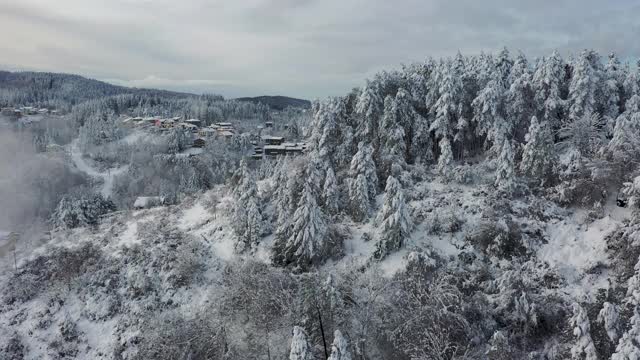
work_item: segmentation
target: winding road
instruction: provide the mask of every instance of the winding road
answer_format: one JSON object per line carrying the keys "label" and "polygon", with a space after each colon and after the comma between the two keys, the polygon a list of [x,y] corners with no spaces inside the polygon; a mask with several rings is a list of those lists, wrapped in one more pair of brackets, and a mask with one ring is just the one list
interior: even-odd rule
{"label": "winding road", "polygon": [[103,197],[107,198],[111,196],[113,191],[113,182],[115,177],[128,169],[128,165],[110,169],[104,172],[101,172],[94,168],[83,159],[83,154],[79,148],[78,143],[78,138],[70,144],[70,152],[72,161],[78,169],[91,177],[101,179],[103,183],[100,192]]}

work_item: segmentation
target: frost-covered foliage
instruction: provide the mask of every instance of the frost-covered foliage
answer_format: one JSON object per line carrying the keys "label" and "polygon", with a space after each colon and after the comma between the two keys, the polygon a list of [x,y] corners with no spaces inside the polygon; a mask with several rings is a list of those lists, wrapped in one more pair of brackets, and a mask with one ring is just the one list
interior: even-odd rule
{"label": "frost-covered foliage", "polygon": [[115,206],[112,201],[103,198],[101,194],[82,193],[75,195],[70,195],[63,197],[52,215],[53,223],[57,226],[68,228],[75,228],[80,226],[93,225],[97,224],[99,217],[107,213],[115,210]]}
{"label": "frost-covered foliage", "polygon": [[371,210],[371,204],[377,193],[378,181],[375,163],[373,161],[371,147],[361,142],[358,146],[358,150],[352,159],[349,171],[349,178],[347,179],[350,208],[350,212],[356,221],[363,221],[369,214]]}
{"label": "frost-covered foliage", "polygon": [[349,345],[347,340],[339,330],[335,330],[334,335],[334,339],[331,348],[331,354],[328,360],[351,360],[352,358],[351,353],[349,349]]}
{"label": "frost-covered foliage", "polygon": [[557,160],[553,142],[553,136],[549,124],[545,121],[539,123],[536,117],[533,117],[526,137],[526,143],[523,148],[522,159],[520,165],[520,171],[527,175],[542,185],[549,182],[554,173]]}
{"label": "frost-covered foliage", "polygon": [[319,262],[323,259],[329,244],[329,231],[326,216],[318,205],[310,184],[307,182],[304,186],[296,209],[293,215],[290,235],[287,237],[279,237],[274,245],[273,259],[274,263],[286,266],[291,264],[302,269],[308,268],[311,264]]}
{"label": "frost-covered foliage", "polygon": [[255,249],[263,232],[263,218],[254,175],[248,168],[247,164],[243,159],[238,170],[239,183],[235,192],[235,201],[232,219],[235,232],[239,239],[235,249],[241,253],[246,250]]}
{"label": "frost-covered foliage", "polygon": [[289,356],[289,360],[313,360],[314,356],[312,351],[307,341],[307,336],[303,329],[296,325],[293,329],[293,336],[291,342],[291,350]]}
{"label": "frost-covered foliage", "polygon": [[603,324],[606,330],[608,336],[610,340],[614,343],[616,343],[619,337],[619,311],[616,305],[609,302],[605,302],[602,308],[598,314],[597,320]]}
{"label": "frost-covered foliage", "polygon": [[585,310],[578,304],[573,304],[573,315],[569,321],[570,325],[573,329],[573,334],[575,342],[571,349],[571,355],[573,360],[597,360],[598,358],[590,333],[590,323]]}
{"label": "frost-covered foliage", "polygon": [[79,132],[79,136],[80,142],[85,149],[89,149],[93,146],[100,145],[115,141],[122,137],[122,131],[119,126],[115,114],[111,113],[101,113],[99,112],[89,117],[84,123]]}
{"label": "frost-covered foliage", "polygon": [[508,192],[512,191],[515,185],[514,183],[515,173],[514,154],[510,140],[505,140],[501,148],[499,157],[497,159],[497,168],[495,186],[503,190]]}
{"label": "frost-covered foliage", "polygon": [[379,216],[381,223],[380,239],[379,239],[373,256],[377,259],[382,259],[390,253],[401,248],[405,240],[408,236],[412,228],[412,222],[405,200],[403,189],[399,181],[391,176],[387,180],[385,191],[384,203]]}

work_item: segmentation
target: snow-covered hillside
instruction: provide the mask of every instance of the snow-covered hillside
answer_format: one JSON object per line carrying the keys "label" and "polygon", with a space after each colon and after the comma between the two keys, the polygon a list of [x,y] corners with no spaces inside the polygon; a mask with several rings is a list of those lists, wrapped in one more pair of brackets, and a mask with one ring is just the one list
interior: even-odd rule
{"label": "snow-covered hillside", "polygon": [[[522,53],[513,58],[507,49],[497,53],[432,60],[381,73],[344,96],[313,103],[311,111],[272,114],[258,105],[233,103],[209,96],[188,100],[111,98],[75,106],[72,115],[79,125],[77,142],[67,141],[71,156],[33,155],[81,175],[76,186],[48,193],[41,180],[31,183],[48,205],[33,217],[45,218],[52,231],[26,246],[13,258],[6,242],[0,242],[0,257],[6,270],[0,276],[0,348],[4,357],[14,359],[289,359],[293,360],[446,359],[600,359],[631,360],[640,358],[640,98],[640,69],[623,66],[613,54],[604,66],[598,53],[589,49],[566,61],[556,52],[531,64]],[[119,113],[146,114],[151,110],[170,115],[198,113],[209,120],[239,115],[267,120],[299,117],[287,123],[249,121],[244,133],[209,138],[192,151],[184,130],[149,127],[145,134],[121,124]],[[295,152],[256,155],[267,124],[284,135],[305,139],[306,147]],[[21,183],[4,175],[8,185]]]}

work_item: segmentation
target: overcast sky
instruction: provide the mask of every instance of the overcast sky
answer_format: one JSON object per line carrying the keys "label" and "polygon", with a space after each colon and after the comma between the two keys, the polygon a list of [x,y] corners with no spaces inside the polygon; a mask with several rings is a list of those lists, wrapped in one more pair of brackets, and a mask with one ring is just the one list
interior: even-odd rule
{"label": "overcast sky", "polygon": [[197,92],[215,92],[229,97],[274,94],[311,98],[343,94],[380,69],[397,68],[400,64],[423,60],[427,57],[453,56],[459,50],[466,54],[497,50],[503,46],[524,51],[529,57],[549,54],[554,48],[566,53],[587,47],[594,48],[604,55],[614,51],[625,59],[640,56],[640,0],[547,0],[525,1],[501,0],[131,0],[0,0],[0,67],[12,70],[23,69],[75,73],[127,86],[154,87]]}

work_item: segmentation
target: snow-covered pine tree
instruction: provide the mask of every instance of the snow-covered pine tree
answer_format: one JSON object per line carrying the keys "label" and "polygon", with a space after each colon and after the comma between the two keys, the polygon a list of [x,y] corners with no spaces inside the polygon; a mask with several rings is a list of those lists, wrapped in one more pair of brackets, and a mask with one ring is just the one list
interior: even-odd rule
{"label": "snow-covered pine tree", "polygon": [[184,129],[178,128],[173,128],[169,133],[167,138],[167,142],[168,152],[173,154],[178,153],[186,149],[189,142],[189,138],[187,134]]}
{"label": "snow-covered pine tree", "polygon": [[640,104],[640,98],[636,95],[627,102],[627,110],[618,117],[615,124],[612,137],[607,147],[608,152],[620,163],[626,164],[637,159],[640,154],[640,112],[632,112],[636,104]]}
{"label": "snow-covered pine tree", "polygon": [[585,309],[577,303],[573,303],[573,315],[569,321],[570,325],[573,329],[573,334],[575,338],[575,341],[571,349],[572,360],[598,360],[598,356],[590,333],[590,323]]}
{"label": "snow-covered pine tree", "polygon": [[242,160],[236,176],[237,176],[238,184],[234,192],[235,199],[232,217],[232,222],[235,233],[238,237],[238,241],[236,245],[236,251],[241,252],[253,248],[259,240],[262,230],[262,224],[263,218],[260,209],[256,183],[253,174],[248,168],[246,161]]}
{"label": "snow-covered pine tree", "polygon": [[369,189],[368,180],[364,174],[360,174],[354,179],[349,179],[349,207],[352,218],[356,221],[364,221],[369,215],[371,211],[371,200],[369,196]]}
{"label": "snow-covered pine tree", "polygon": [[313,352],[311,347],[307,339],[307,335],[304,330],[300,327],[294,326],[293,330],[293,334],[289,356],[289,360],[314,360]]}
{"label": "snow-covered pine tree", "polygon": [[619,341],[615,352],[611,357],[612,360],[633,360],[640,359],[640,335],[640,257],[634,268],[634,274],[628,280],[627,292],[625,302],[633,307],[634,313],[629,322],[628,328]]}
{"label": "snow-covered pine tree", "polygon": [[395,177],[389,176],[385,190],[384,203],[379,218],[382,223],[380,235],[373,257],[379,260],[384,258],[393,251],[400,249],[403,245],[411,230],[412,223],[409,211],[405,202],[404,192],[400,183]]}
{"label": "snow-covered pine tree", "polygon": [[519,52],[514,62],[509,75],[507,82],[510,86],[514,84],[516,80],[517,80],[526,74],[531,76],[528,61],[525,55],[521,52]]}
{"label": "snow-covered pine tree", "polygon": [[321,194],[322,196],[323,179],[325,176],[325,167],[330,166],[330,162],[323,162],[317,150],[312,150],[308,155],[308,160],[306,169],[305,174],[306,181],[312,186],[313,193],[317,195],[317,199],[321,201],[322,199]]}
{"label": "snow-covered pine tree", "polygon": [[301,269],[307,269],[314,263],[321,261],[326,250],[326,243],[328,232],[328,227],[325,216],[321,209],[316,202],[316,196],[313,192],[311,183],[306,182],[297,207],[292,220],[290,234],[287,238],[277,237],[274,244],[273,251],[273,263],[283,266],[287,266],[292,264]]}
{"label": "snow-covered pine tree", "polygon": [[636,63],[636,68],[628,72],[625,79],[623,83],[624,92],[627,99],[631,98],[634,95],[640,95],[640,73],[639,75],[640,67],[640,59]]}
{"label": "snow-covered pine tree", "polygon": [[362,221],[368,216],[371,206],[377,194],[378,181],[376,167],[372,157],[372,147],[362,142],[358,146],[358,151],[354,156],[350,164],[348,184],[349,202],[352,215],[356,221]]}
{"label": "snow-covered pine tree", "polygon": [[564,85],[565,70],[563,61],[558,52],[554,51],[551,56],[543,59],[539,64],[534,74],[532,81],[534,89],[534,97],[539,117],[549,123],[553,131],[557,131],[561,126],[560,121],[564,102],[561,96]]}
{"label": "snow-covered pine tree", "polygon": [[[603,76],[602,93],[604,97],[603,102],[604,108],[603,115],[607,120],[608,123],[613,124],[620,113],[620,109],[624,102],[624,73],[620,62],[615,54],[616,53],[611,53],[607,64],[605,67]],[[611,125],[609,130],[613,130],[613,125]]]}
{"label": "snow-covered pine tree", "polygon": [[[460,103],[462,86],[459,74],[455,70],[453,61],[448,60],[441,68],[442,74],[440,75],[441,79],[439,86],[439,97],[434,106],[433,113],[434,121],[430,124],[430,129],[440,140],[440,153],[445,156],[453,156],[450,139],[453,139],[454,134],[453,129],[457,126],[461,111]],[[448,157],[443,160],[439,160],[439,169],[443,170],[446,168],[440,164],[451,162]],[[448,140],[444,141],[445,137]]]}
{"label": "snow-covered pine tree", "polygon": [[[397,121],[403,129],[404,135],[405,153],[402,160],[405,162],[414,159],[413,155],[420,152],[425,153],[427,149],[423,148],[417,148],[414,142],[414,140],[418,142],[418,146],[423,144],[425,140],[421,138],[422,133],[416,137],[416,132],[423,132],[426,125],[426,121],[415,109],[412,102],[412,96],[405,88],[400,87],[396,93],[395,100]],[[402,165],[404,163],[398,163],[398,165]]]}
{"label": "snow-covered pine tree", "polygon": [[382,161],[380,172],[383,179],[390,174],[391,164],[397,164],[401,165],[405,163],[406,146],[405,139],[405,133],[401,123],[400,123],[398,107],[395,98],[391,96],[386,96],[384,104],[384,112],[380,128],[380,137],[381,141],[380,157]]}
{"label": "snow-covered pine tree", "polygon": [[523,148],[522,159],[520,165],[520,171],[543,185],[548,182],[550,175],[552,175],[557,159],[553,142],[553,137],[549,125],[545,120],[540,124],[535,116],[531,118],[529,130],[526,136],[526,143]]}
{"label": "snow-covered pine tree", "polygon": [[619,335],[619,312],[616,305],[609,302],[605,302],[597,317],[598,322],[602,323],[606,331],[609,338],[613,343],[617,342]]}
{"label": "snow-covered pine tree", "polygon": [[623,334],[619,341],[614,354],[613,353],[610,360],[635,360],[640,359],[640,337],[640,308],[636,305],[634,313],[629,322],[629,330]]}
{"label": "snow-covered pine tree", "polygon": [[601,73],[598,67],[599,57],[593,50],[584,50],[573,66],[573,75],[569,89],[569,119],[575,121],[586,115],[594,113],[598,110],[599,106],[597,96],[599,89],[598,89]]}
{"label": "snow-covered pine tree", "polygon": [[322,195],[324,206],[326,210],[329,214],[335,215],[339,212],[341,207],[340,198],[340,193],[336,177],[334,171],[332,167],[327,167],[326,174],[323,187],[323,191]]}
{"label": "snow-covered pine tree", "polygon": [[83,125],[79,130],[79,141],[81,146],[86,149],[90,146],[100,145],[120,139],[122,136],[122,130],[117,122],[117,118],[112,111],[99,110],[95,112],[87,118]]}
{"label": "snow-covered pine tree", "polygon": [[444,137],[440,140],[439,145],[441,153],[438,159],[438,164],[437,168],[439,173],[445,176],[449,175],[452,162],[453,164],[453,151],[448,137]]}
{"label": "snow-covered pine tree", "polygon": [[504,91],[510,87],[509,78],[514,63],[510,56],[509,50],[505,47],[498,53],[496,58],[495,65],[498,77],[497,78],[498,83]]}
{"label": "snow-covered pine tree", "polygon": [[504,191],[509,192],[513,190],[514,186],[514,180],[515,176],[514,171],[514,155],[511,143],[509,140],[504,140],[501,148],[500,155],[497,160],[497,165],[495,186]]}
{"label": "snow-covered pine tree", "polygon": [[372,81],[368,81],[362,90],[356,103],[355,112],[362,118],[359,126],[356,130],[356,139],[359,141],[364,141],[371,144],[377,136],[378,124],[383,113],[384,100],[380,97],[377,83]]}
{"label": "snow-covered pine tree", "polygon": [[331,354],[328,360],[351,360],[352,358],[349,348],[348,343],[346,339],[339,330],[335,330],[334,333],[334,341],[333,339]]}
{"label": "snow-covered pine tree", "polygon": [[508,135],[512,133],[512,128],[504,116],[503,101],[503,91],[497,81],[491,80],[473,101],[474,114],[473,121],[476,127],[477,135],[486,136],[485,147],[491,143],[491,154],[495,156],[499,154],[503,143]]}
{"label": "snow-covered pine tree", "polygon": [[528,122],[535,113],[534,94],[529,73],[524,73],[513,81],[509,89],[505,95],[505,109],[506,117],[512,125],[511,137],[515,140],[521,142],[525,135],[525,129],[529,126]]}

